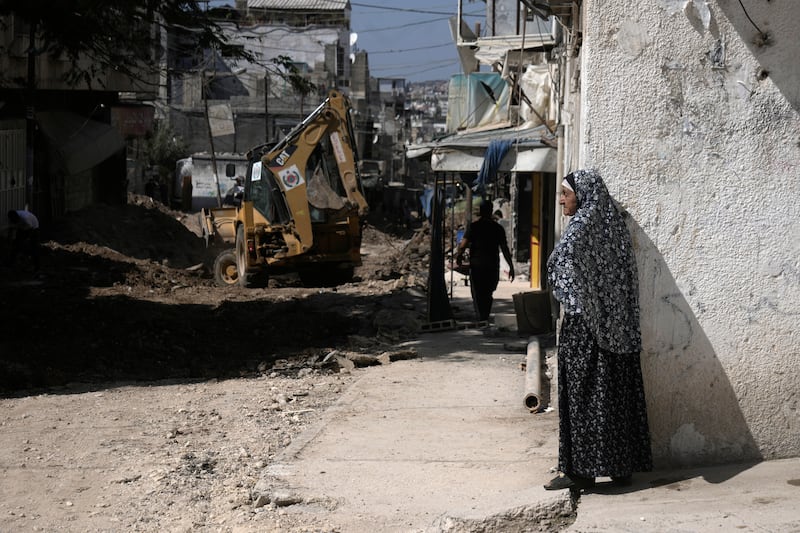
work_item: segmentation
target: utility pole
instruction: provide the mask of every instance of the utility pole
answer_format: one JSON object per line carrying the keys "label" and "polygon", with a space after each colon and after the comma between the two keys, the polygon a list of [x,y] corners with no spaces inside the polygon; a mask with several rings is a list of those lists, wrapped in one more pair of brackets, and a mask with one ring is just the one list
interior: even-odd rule
{"label": "utility pole", "polygon": [[269,142],[269,71],[267,70],[264,74],[264,142],[267,143]]}
{"label": "utility pole", "polygon": [[30,209],[33,199],[34,165],[35,156],[34,152],[36,135],[35,134],[36,125],[35,114],[35,96],[36,54],[35,43],[37,28],[38,25],[36,20],[30,20],[29,39],[27,54],[27,79],[26,92],[27,96],[26,109],[26,157],[25,180],[24,197],[26,209]]}
{"label": "utility pole", "polygon": [[215,185],[218,207],[222,207],[222,200],[219,188],[219,182],[213,137],[209,114],[207,91],[208,84],[206,81],[206,71],[203,69],[202,90],[204,106],[204,110],[208,132],[210,146],[212,167]]}

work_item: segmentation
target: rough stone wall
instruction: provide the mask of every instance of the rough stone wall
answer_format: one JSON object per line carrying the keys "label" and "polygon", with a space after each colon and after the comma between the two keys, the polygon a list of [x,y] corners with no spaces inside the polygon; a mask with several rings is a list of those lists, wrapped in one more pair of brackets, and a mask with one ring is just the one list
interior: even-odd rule
{"label": "rough stone wall", "polygon": [[628,211],[638,259],[644,345],[642,359],[656,466],[721,463],[756,458],[800,456],[800,379],[800,320],[800,113],[800,80],[796,29],[800,24],[800,3],[789,0],[744,3],[759,30],[747,19],[738,0],[621,0],[614,2],[591,0],[585,2],[580,88],[581,130],[578,136],[582,166],[599,168],[612,194]]}

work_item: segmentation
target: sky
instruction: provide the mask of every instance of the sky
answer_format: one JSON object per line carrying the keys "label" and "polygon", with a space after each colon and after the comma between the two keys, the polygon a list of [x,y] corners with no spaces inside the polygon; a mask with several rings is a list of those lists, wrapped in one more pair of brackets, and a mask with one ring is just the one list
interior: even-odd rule
{"label": "sky", "polygon": [[[449,18],[456,15],[458,0],[405,0],[401,2],[394,0],[351,0],[351,31],[358,36],[354,48],[367,52],[371,77],[399,77],[410,81],[449,80],[451,75],[461,73],[458,55],[450,30]],[[483,15],[486,5],[482,2],[470,2],[464,1],[464,14],[474,12]]]}
{"label": "sky", "polygon": [[[367,51],[371,77],[404,78],[408,81],[449,80],[451,75],[461,73],[457,50],[451,33],[449,19],[457,14],[458,0],[351,0],[351,32],[357,35],[354,49]],[[485,2],[478,0],[464,0],[463,7],[466,22],[473,28],[475,21],[485,18]],[[233,0],[209,0],[210,5],[233,5]]]}

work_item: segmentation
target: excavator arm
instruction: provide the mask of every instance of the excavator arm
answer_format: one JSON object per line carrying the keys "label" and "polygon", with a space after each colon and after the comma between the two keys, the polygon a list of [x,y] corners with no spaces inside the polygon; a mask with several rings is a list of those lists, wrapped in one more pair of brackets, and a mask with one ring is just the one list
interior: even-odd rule
{"label": "excavator arm", "polygon": [[[324,223],[345,225],[352,218],[360,219],[367,215],[368,209],[356,163],[358,158],[350,112],[350,103],[346,96],[337,91],[331,91],[326,99],[279,143],[253,158],[245,189],[245,195],[239,220],[243,223],[252,248],[251,255],[264,257],[268,263],[273,259],[284,259],[307,253],[315,246],[315,228]],[[278,232],[282,238],[282,243],[275,243]]]}

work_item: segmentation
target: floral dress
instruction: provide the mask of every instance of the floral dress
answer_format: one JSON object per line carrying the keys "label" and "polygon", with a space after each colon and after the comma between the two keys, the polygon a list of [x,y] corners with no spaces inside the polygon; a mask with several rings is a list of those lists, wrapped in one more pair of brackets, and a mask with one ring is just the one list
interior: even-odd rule
{"label": "floral dress", "polygon": [[592,169],[573,172],[578,208],[548,261],[548,280],[555,297],[562,305],[564,313],[558,345],[559,469],[567,475],[625,477],[636,471],[652,470],[649,428],[639,354],[641,350],[638,298],[638,279],[630,235],[599,174]]}

